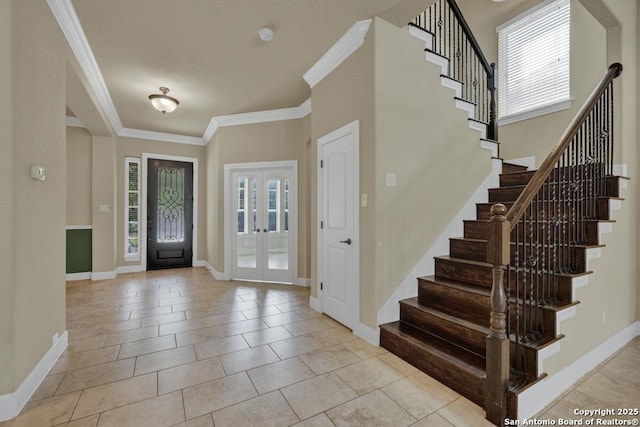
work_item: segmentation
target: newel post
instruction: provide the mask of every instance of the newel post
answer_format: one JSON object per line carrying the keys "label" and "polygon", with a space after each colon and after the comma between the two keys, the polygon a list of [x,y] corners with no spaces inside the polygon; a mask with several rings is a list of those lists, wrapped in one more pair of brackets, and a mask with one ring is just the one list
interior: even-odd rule
{"label": "newel post", "polygon": [[485,409],[487,419],[495,425],[503,425],[507,412],[507,392],[510,366],[509,347],[509,341],[506,328],[507,300],[504,285],[504,277],[505,271],[510,262],[510,225],[505,216],[507,209],[503,204],[496,204],[491,207],[491,218],[488,231],[487,252],[487,261],[493,265],[493,281],[491,295],[490,333],[487,338],[486,355],[486,372]]}

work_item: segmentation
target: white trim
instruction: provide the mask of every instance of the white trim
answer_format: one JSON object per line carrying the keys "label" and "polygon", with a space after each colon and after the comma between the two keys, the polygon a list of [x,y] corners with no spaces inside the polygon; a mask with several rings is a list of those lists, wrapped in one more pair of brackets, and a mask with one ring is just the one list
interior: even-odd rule
{"label": "white trim", "polygon": [[66,230],[84,230],[88,229],[90,230],[92,229],[92,225],[68,225],[64,228],[66,228]]}
{"label": "white trim", "polygon": [[611,356],[640,334],[640,321],[636,321],[607,340],[559,372],[546,378],[522,392],[518,398],[518,412],[520,420],[531,418],[563,393],[589,372]]}
{"label": "white trim", "polygon": [[66,126],[72,127],[85,128],[87,128],[85,126],[78,117],[72,116],[66,116],[65,120]]}
{"label": "white trim", "polygon": [[145,268],[141,265],[129,265],[125,266],[121,266],[117,267],[117,273],[120,274],[134,273],[141,272],[145,271]]}
{"label": "white trim", "polygon": [[[360,271],[359,267],[360,263],[360,233],[359,220],[360,216],[359,157],[359,147],[360,143],[359,130],[359,120],[355,120],[317,139],[317,158],[321,159],[321,154],[325,141],[333,141],[344,136],[353,135],[354,141],[353,153],[354,157],[353,163],[354,189],[354,236],[353,249],[355,253],[356,267],[354,270],[354,284],[351,290],[350,300],[352,301],[352,318],[350,327],[354,330],[360,323]],[[322,271],[323,260],[322,255],[324,251],[323,231],[320,227],[320,222],[318,219],[317,224],[317,256],[318,274],[317,283],[323,282]],[[323,218],[323,205],[322,201],[323,187],[323,180],[321,167],[317,167],[317,218]],[[320,307],[323,307],[324,301],[324,292],[317,288],[317,294],[320,301]]]}
{"label": "white trim", "polygon": [[364,44],[364,40],[372,21],[373,20],[370,19],[357,22],[322,56],[303,76],[304,79],[309,85],[312,88],[321,81],[359,48]]}
{"label": "white trim", "polygon": [[140,197],[140,222],[139,226],[140,234],[140,247],[141,265],[144,271],[147,267],[147,192],[147,165],[149,159],[166,160],[184,162],[193,164],[193,220],[192,251],[192,265],[194,260],[198,259],[197,249],[198,247],[198,202],[199,198],[198,194],[199,188],[198,184],[199,180],[198,158],[166,155],[151,153],[142,153]]}
{"label": "white trim", "polygon": [[304,287],[310,287],[311,285],[311,279],[309,278],[302,278],[298,277],[295,282],[296,285]]}
{"label": "white trim", "polygon": [[379,327],[372,328],[362,323],[357,322],[353,329],[353,334],[363,339],[369,343],[375,346],[380,346],[380,331]]}
{"label": "white trim", "polygon": [[498,119],[498,125],[502,126],[526,120],[540,116],[565,110],[570,108],[574,98],[570,98],[565,100],[559,101],[532,109],[517,113],[504,116]]}
{"label": "white trim", "polygon": [[476,203],[487,201],[487,189],[499,186],[499,175],[501,164],[500,159],[492,159],[492,170],[457,214],[432,244],[424,255],[407,275],[377,313],[378,324],[384,324],[399,320],[399,300],[417,296],[417,277],[434,275],[434,267],[433,257],[435,256],[449,253],[449,237],[463,235],[463,219],[475,217],[476,209]]}
{"label": "white trim", "polygon": [[322,307],[322,303],[320,298],[316,298],[312,296],[310,296],[309,303],[310,308],[320,313],[323,313]]}
{"label": "white trim", "polygon": [[98,65],[96,61],[91,48],[85,35],[75,10],[70,0],[46,0],[78,61],[100,105],[103,109],[116,133],[119,133],[123,126],[118,114]]}
{"label": "white trim", "polygon": [[207,263],[208,265],[207,261],[203,260],[195,260],[193,261],[192,262],[192,267],[205,267],[206,269]]}
{"label": "white trim", "polygon": [[92,272],[91,275],[91,280],[106,280],[115,279],[118,275],[118,268],[116,268],[116,269],[112,271],[102,272]]}
{"label": "white trim", "polygon": [[433,50],[434,38],[433,34],[427,31],[412,25],[407,25],[409,34],[413,37],[418,39],[423,42],[424,42],[425,48],[429,50]]}
{"label": "white trim", "polygon": [[64,351],[68,344],[68,332],[64,331],[60,337],[54,341],[51,347],[35,366],[16,390],[12,393],[0,395],[0,422],[16,417],[20,412],[47,375],[60,356]]}
{"label": "white trim", "polygon": [[123,128],[118,132],[118,136],[150,140],[185,144],[196,145],[206,145],[201,137],[197,137],[175,134],[159,132],[128,128]]}
{"label": "white trim", "polygon": [[224,215],[224,268],[227,273],[225,274],[226,280],[230,280],[234,278],[232,241],[233,237],[233,203],[232,198],[233,194],[232,187],[232,174],[237,171],[253,169],[286,169],[291,172],[290,192],[294,195],[295,199],[290,199],[290,212],[289,227],[291,241],[289,249],[294,255],[295,259],[290,270],[292,280],[284,283],[295,283],[298,273],[298,219],[299,213],[297,207],[299,197],[298,180],[298,160],[286,160],[284,161],[279,161],[248,163],[234,163],[224,164],[224,175],[223,179],[224,199],[223,209]]}
{"label": "white trim", "polygon": [[434,64],[440,67],[442,75],[447,76],[449,75],[449,70],[450,62],[448,58],[442,56],[435,53],[431,51],[425,51],[425,59],[429,62]]}
{"label": "white trim", "polygon": [[66,276],[65,281],[73,281],[90,280],[92,276],[92,272],[82,272],[78,273],[67,273]]}
{"label": "white trim", "polygon": [[204,261],[204,266],[214,278],[215,280],[222,281],[226,281],[231,279],[224,273],[221,273],[216,270],[208,261]]}
{"label": "white trim", "polygon": [[123,257],[123,258],[125,262],[135,262],[140,261],[141,257],[140,258],[140,254],[128,254]]}

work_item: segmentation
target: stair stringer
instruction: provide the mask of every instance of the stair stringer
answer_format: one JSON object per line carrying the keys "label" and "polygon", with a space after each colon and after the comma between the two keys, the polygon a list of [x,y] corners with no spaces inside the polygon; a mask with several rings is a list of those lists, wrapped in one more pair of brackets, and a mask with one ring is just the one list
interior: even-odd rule
{"label": "stair stringer", "polygon": [[463,235],[463,219],[474,216],[476,203],[480,203],[487,200],[488,189],[498,185],[502,162],[499,158],[491,158],[492,168],[490,173],[480,185],[462,208],[438,237],[424,255],[402,281],[394,292],[383,305],[377,314],[378,325],[398,321],[400,308],[399,302],[404,299],[417,297],[417,277],[434,275],[435,266],[433,261],[434,257],[449,253],[449,237]]}

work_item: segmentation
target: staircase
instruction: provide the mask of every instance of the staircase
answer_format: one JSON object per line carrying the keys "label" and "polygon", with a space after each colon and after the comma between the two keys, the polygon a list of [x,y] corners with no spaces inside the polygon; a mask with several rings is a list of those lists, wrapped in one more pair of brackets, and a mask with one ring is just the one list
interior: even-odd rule
{"label": "staircase", "polygon": [[[505,418],[518,419],[519,395],[544,378],[542,360],[560,349],[559,321],[569,317],[578,303],[573,289],[584,284],[589,276],[588,260],[601,251],[600,234],[612,220],[611,210],[621,204],[620,194],[624,180],[614,174],[613,159],[614,110],[613,80],[622,73],[622,65],[612,64],[537,171],[503,161],[499,187],[488,190],[487,203],[477,203],[476,218],[464,220],[463,237],[450,237],[449,254],[435,257],[434,276],[418,278],[417,296],[400,301],[399,321],[380,325],[380,345],[485,409],[489,421],[500,426]],[[425,42],[425,59],[441,67],[441,84],[455,91],[454,102],[458,108],[469,111],[468,125],[481,132],[481,145],[494,151],[494,158],[499,158],[495,90],[495,64],[489,64],[454,0],[438,0],[409,25],[409,34]]]}
{"label": "staircase", "polygon": [[[476,219],[464,221],[464,236],[450,238],[450,255],[435,257],[435,275],[418,278],[418,296],[400,301],[400,321],[380,325],[382,346],[482,407],[485,405],[486,369],[486,344],[490,329],[492,275],[493,265],[487,262],[487,231],[493,203],[502,203],[509,209],[535,174],[524,167],[503,162],[500,187],[489,190],[488,203],[478,203]],[[508,393],[508,404],[510,408],[516,407],[518,394],[546,375],[541,370],[541,353],[564,337],[557,333],[558,313],[579,303],[573,296],[574,281],[592,272],[586,270],[588,249],[603,247],[599,242],[598,223],[612,222],[610,209],[611,201],[621,201],[619,177],[606,177],[606,195],[598,198],[596,218],[582,221],[586,241],[571,246],[569,253],[572,270],[556,274],[557,299],[539,304],[531,313],[525,303],[530,295],[516,295],[516,287],[511,288],[509,297],[511,334],[511,375]],[[516,350],[516,332],[520,322],[535,323],[536,335],[526,336],[518,333],[520,344]],[[519,251],[521,256],[527,255],[512,238],[511,246],[512,260]],[[562,171],[557,169],[547,180],[546,186],[554,185]],[[521,221],[512,233],[513,237],[524,225]],[[511,267],[511,275],[522,274],[517,272]]]}

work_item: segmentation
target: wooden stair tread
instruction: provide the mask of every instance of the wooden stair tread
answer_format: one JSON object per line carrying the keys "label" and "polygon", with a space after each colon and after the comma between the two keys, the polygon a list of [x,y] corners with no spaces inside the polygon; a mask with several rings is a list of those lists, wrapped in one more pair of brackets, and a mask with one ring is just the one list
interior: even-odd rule
{"label": "wooden stair tread", "polygon": [[[485,358],[480,356],[450,342],[420,330],[410,325],[401,325],[400,321],[380,325],[380,329],[384,329],[401,337],[415,346],[420,348],[424,351],[434,354],[445,360],[447,360],[456,365],[461,369],[481,378],[485,376],[485,367],[486,363]],[[465,358],[461,358],[462,354]]]}
{"label": "wooden stair tread", "polygon": [[477,324],[460,318],[455,316],[450,315],[439,310],[421,305],[418,301],[418,297],[413,297],[401,301],[402,304],[406,304],[423,311],[446,320],[452,323],[455,323],[478,332],[489,334],[489,328]]}
{"label": "wooden stair tread", "polygon": [[434,283],[440,285],[479,295],[483,296],[490,297],[491,291],[486,288],[468,284],[461,282],[457,282],[444,279],[437,278],[433,276],[425,276],[418,279],[420,279],[429,281]]}
{"label": "wooden stair tread", "polygon": [[443,260],[456,262],[464,264],[469,264],[482,267],[488,267],[493,268],[493,265],[487,262],[472,260],[454,257],[453,257],[449,255],[444,255],[440,256],[433,257],[435,258],[433,259],[439,259]]}

